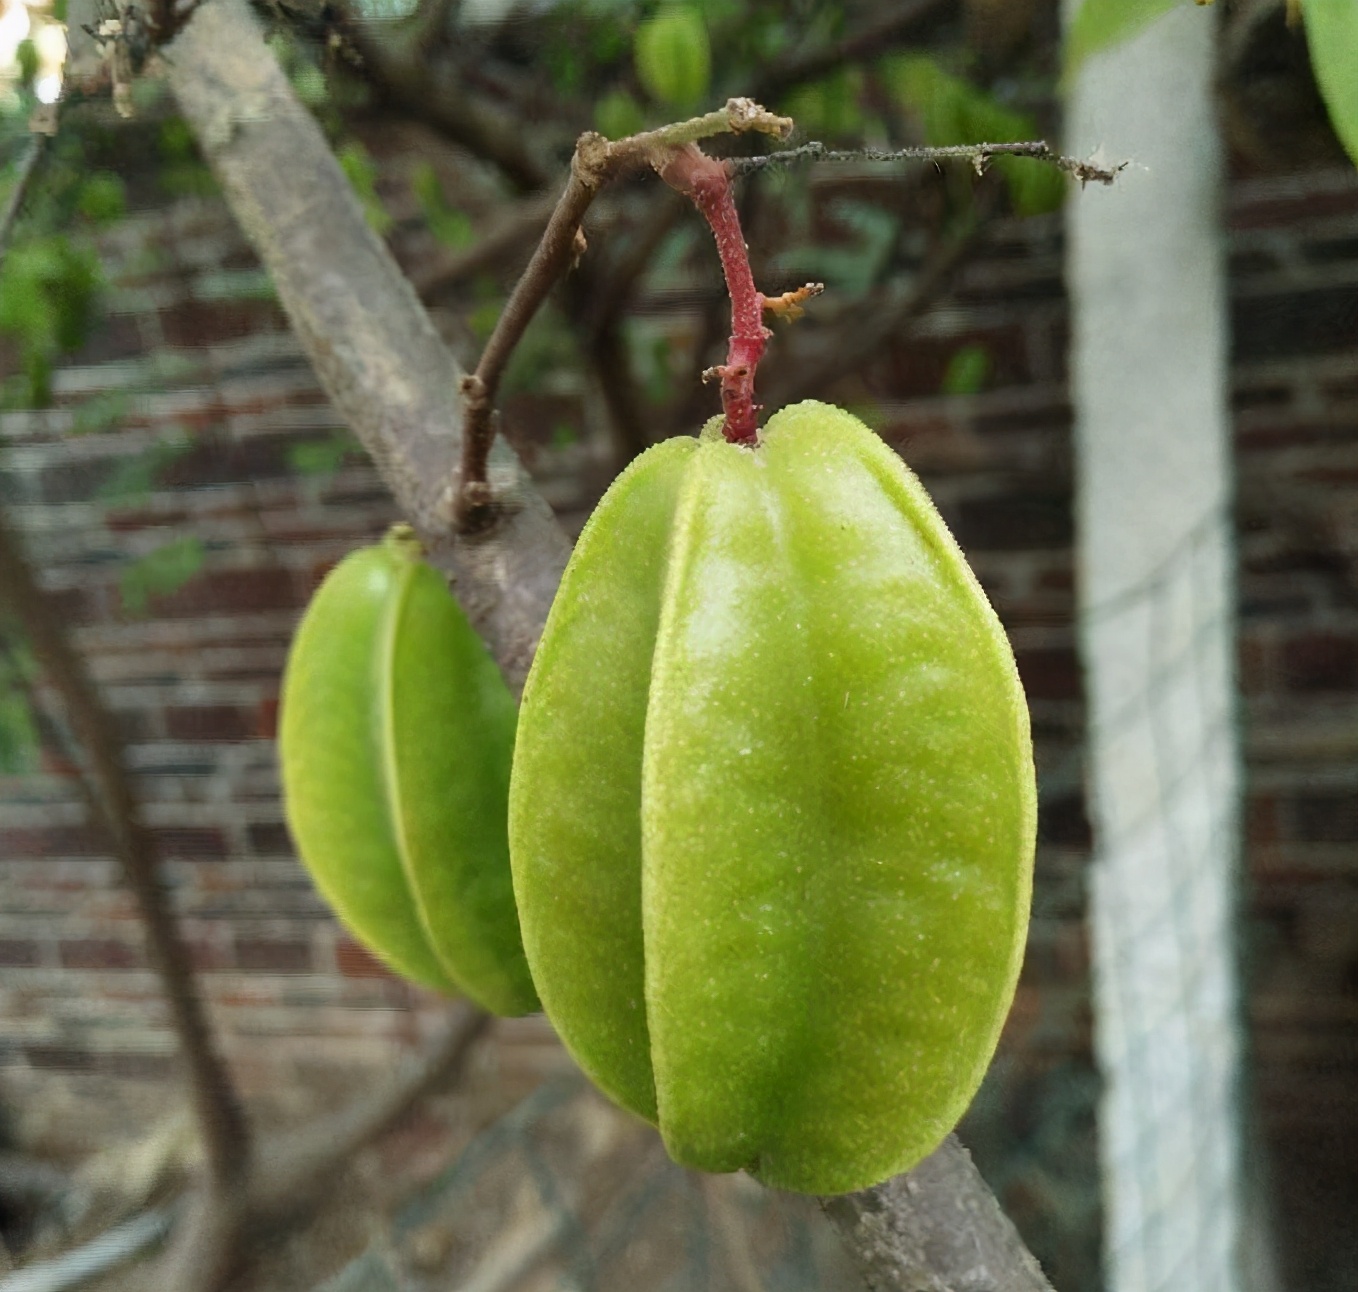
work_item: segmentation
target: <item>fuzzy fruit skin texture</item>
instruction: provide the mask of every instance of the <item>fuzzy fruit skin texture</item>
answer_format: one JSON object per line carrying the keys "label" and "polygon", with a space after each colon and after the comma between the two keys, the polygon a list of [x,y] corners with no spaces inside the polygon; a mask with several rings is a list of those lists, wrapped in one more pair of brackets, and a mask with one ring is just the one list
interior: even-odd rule
{"label": "fuzzy fruit skin texture", "polygon": [[673,1158],[715,1172],[745,1169],[772,1186],[822,1195],[867,1187],[914,1165],[938,1145],[969,1104],[993,1053],[1018,978],[1029,915],[1036,809],[1029,718],[1010,647],[982,590],[920,484],[878,437],[845,411],[810,401],[775,414],[755,449],[725,443],[713,429],[649,449],[617,480],[582,533],[554,604],[524,693],[510,800],[511,859],[526,951],[545,1010],[578,1062],[612,1098],[658,1125]]}
{"label": "fuzzy fruit skin texture", "polygon": [[298,852],[321,893],[353,935],[401,975],[439,991],[465,994],[494,1013],[517,1016],[539,1008],[522,949],[513,897],[505,826],[516,717],[514,701],[490,656],[435,570],[421,560],[414,538],[398,527],[383,543],[352,553],[328,575],[306,611],[290,651],[281,692],[279,746],[286,815]]}

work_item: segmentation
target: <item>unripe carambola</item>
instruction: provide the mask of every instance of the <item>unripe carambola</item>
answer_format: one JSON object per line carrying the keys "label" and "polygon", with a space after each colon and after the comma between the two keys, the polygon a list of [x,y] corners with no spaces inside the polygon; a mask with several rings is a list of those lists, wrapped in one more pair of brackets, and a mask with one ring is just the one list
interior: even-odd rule
{"label": "unripe carambola", "polygon": [[412,533],[400,526],[381,544],[352,553],[329,574],[308,607],[290,651],[281,692],[279,746],[286,815],[299,852],[320,892],[355,936],[398,973],[437,990],[463,993],[498,1014],[523,1014],[538,1008],[519,934],[507,853],[506,810],[516,719],[514,700],[489,654],[436,571],[422,560]]}
{"label": "unripe carambola", "polygon": [[993,1053],[1019,971],[1028,916],[1035,823],[1035,791],[1028,714],[1011,651],[991,606],[923,489],[895,454],[853,416],[824,404],[804,403],[773,416],[756,448],[728,444],[713,430],[651,448],[616,481],[582,534],[555,602],[524,693],[510,800],[511,857],[526,951],[545,1010],[581,1066],[618,1102],[656,1123],[676,1160],[709,1171],[748,1170],[768,1184],[814,1194],[853,1191],[906,1169],[933,1150],[967,1107]]}

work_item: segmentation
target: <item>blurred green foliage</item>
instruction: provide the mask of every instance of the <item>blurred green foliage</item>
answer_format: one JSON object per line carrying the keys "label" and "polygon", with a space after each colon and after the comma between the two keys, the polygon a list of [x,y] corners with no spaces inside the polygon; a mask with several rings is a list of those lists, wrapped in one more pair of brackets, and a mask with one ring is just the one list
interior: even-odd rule
{"label": "blurred green foliage", "polygon": [[190,129],[182,119],[172,116],[163,121],[159,131],[158,145],[161,163],[157,171],[160,187],[170,196],[211,196],[217,192],[216,182],[210,170],[200,157]]}
{"label": "blurred green foliage", "polygon": [[36,726],[29,702],[29,687],[36,670],[28,650],[16,641],[0,641],[0,775],[21,774],[33,770],[36,765],[40,747]]}
{"label": "blurred green foliage", "polygon": [[[1037,138],[1036,122],[1029,116],[1009,108],[965,78],[945,70],[938,60],[928,55],[904,54],[884,60],[880,69],[896,99],[921,123],[926,143],[933,146],[952,146],[985,142],[1004,143]],[[1066,182],[1061,172],[1049,164],[1025,158],[997,157],[992,163],[1005,179],[1019,214],[1039,214],[1059,208],[1065,196]]]}
{"label": "blurred green foliage", "polygon": [[941,382],[941,393],[955,396],[976,394],[983,389],[991,369],[991,359],[988,350],[980,344],[970,344],[961,347],[950,357]]}
{"label": "blurred green foliage", "polygon": [[659,104],[685,112],[693,111],[707,96],[711,79],[711,52],[705,19],[700,11],[691,5],[667,4],[638,27],[635,39],[635,62],[638,78],[649,95]]}
{"label": "blurred green foliage", "polygon": [[449,204],[435,169],[429,162],[421,162],[413,171],[411,184],[426,223],[437,240],[451,249],[460,250],[470,245],[475,237],[471,219],[466,213]]}
{"label": "blurred green foliage", "polygon": [[595,128],[608,139],[615,140],[622,139],[640,132],[646,128],[646,117],[641,105],[625,89],[615,89],[606,93],[597,101],[594,111]]}
{"label": "blurred green foliage", "polygon": [[[122,182],[116,175],[88,167],[81,140],[65,131],[48,146],[41,183],[30,184],[24,208],[0,270],[0,331],[17,349],[20,371],[9,376],[0,389],[0,407],[44,407],[52,401],[52,371],[62,357],[80,348],[94,323],[103,277],[93,239],[94,231],[122,216],[125,204]],[[0,145],[13,158],[0,174],[0,199],[8,195],[30,143],[12,117],[0,123]]]}
{"label": "blurred green foliage", "polygon": [[338,431],[327,437],[306,441],[290,446],[287,452],[288,463],[293,471],[303,477],[327,477],[333,475],[348,461],[363,458],[363,450],[356,438],[348,431]]}
{"label": "blurred green foliage", "polygon": [[110,506],[125,507],[145,503],[161,483],[164,472],[192,449],[194,440],[183,428],[176,428],[143,451],[122,460],[99,487],[97,497]]}
{"label": "blurred green foliage", "polygon": [[349,140],[338,148],[336,154],[339,163],[359,199],[369,225],[380,235],[390,231],[393,221],[378,195],[376,186],[377,170],[374,161],[365,146],[356,140]]}
{"label": "blurred green foliage", "polygon": [[52,370],[60,357],[77,349],[85,338],[102,280],[97,255],[89,244],[56,232],[28,239],[11,248],[0,271],[0,330],[18,344],[22,371],[17,381],[11,377],[4,402],[11,406],[42,407],[52,403]]}
{"label": "blurred green foliage", "polygon": [[199,573],[205,563],[206,549],[202,540],[196,536],[184,536],[165,543],[125,566],[120,576],[119,585],[124,612],[131,616],[141,616],[147,612],[153,598],[168,595],[180,589]]}

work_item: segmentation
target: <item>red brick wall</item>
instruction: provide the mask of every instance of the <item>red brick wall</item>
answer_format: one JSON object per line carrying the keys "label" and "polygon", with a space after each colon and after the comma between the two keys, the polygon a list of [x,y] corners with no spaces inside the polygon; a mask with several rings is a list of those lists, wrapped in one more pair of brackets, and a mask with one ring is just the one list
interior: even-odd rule
{"label": "red brick wall", "polygon": [[[382,533],[397,515],[373,471],[358,457],[331,474],[298,476],[288,452],[339,430],[275,302],[221,297],[258,291],[259,272],[219,201],[187,200],[140,211],[105,240],[105,268],[112,282],[107,318],[86,348],[58,373],[53,410],[0,414],[0,494],[122,726],[139,792],[213,1010],[248,1088],[264,1089],[292,1079],[300,1063],[375,1066],[418,1035],[437,1005],[391,977],[337,928],[294,858],[281,815],[273,744],[279,676],[296,617],[325,571],[349,549]],[[85,821],[64,750],[49,747],[36,774],[0,778],[0,1064],[15,1093],[56,1072],[141,1077],[167,1074],[173,1045],[130,899]],[[124,609],[118,578],[129,562],[169,540],[201,538],[207,557],[198,575],[139,615]],[[164,470],[153,495],[115,506],[101,501],[100,489],[158,438],[189,432],[194,446]],[[119,390],[129,394],[130,410],[116,433],[69,436],[76,407]]]}
{"label": "red brick wall", "polygon": [[[59,374],[55,410],[0,414],[0,497],[25,531],[45,583],[59,598],[127,737],[131,762],[215,1013],[251,1086],[273,1082],[303,1059],[374,1065],[420,1028],[417,993],[391,980],[337,930],[295,862],[281,821],[272,743],[279,670],[298,611],[324,571],[348,549],[379,534],[395,514],[371,468],[353,458],[330,476],[298,477],[288,453],[339,429],[251,258],[215,199],[147,202],[106,239],[110,316],[86,350]],[[1245,946],[1259,1090],[1272,1127],[1288,1134],[1358,1127],[1358,477],[1358,179],[1339,172],[1237,184],[1230,203],[1240,517],[1241,676],[1249,777]],[[1041,219],[999,225],[948,302],[829,395],[875,408],[880,428],[925,478],[1009,627],[1032,704],[1042,783],[1039,874],[1032,942],[1007,1044],[1034,1071],[1087,1062],[1089,1029],[1083,870],[1091,844],[1082,800],[1081,678],[1074,650],[1070,438],[1059,220]],[[162,1074],[172,1045],[129,902],[86,829],[60,755],[49,749],[42,772],[0,781],[0,1063],[13,1088],[55,1070],[137,1076]],[[580,443],[554,448],[532,435],[531,401],[516,420],[542,484],[569,524],[577,525],[604,481],[608,438],[597,426]],[[203,572],[140,618],[121,609],[117,578],[128,561],[169,538],[191,535],[207,545]],[[116,468],[177,425],[195,436],[151,498],[110,508],[97,495]],[[131,391],[131,410],[119,434],[68,437],[72,411],[81,401],[119,388]],[[944,398],[938,388],[950,356],[973,342],[987,347],[992,373],[980,394]],[[553,412],[593,426],[596,402],[583,389],[553,394]],[[688,323],[669,303],[639,303],[667,313],[679,337]]]}

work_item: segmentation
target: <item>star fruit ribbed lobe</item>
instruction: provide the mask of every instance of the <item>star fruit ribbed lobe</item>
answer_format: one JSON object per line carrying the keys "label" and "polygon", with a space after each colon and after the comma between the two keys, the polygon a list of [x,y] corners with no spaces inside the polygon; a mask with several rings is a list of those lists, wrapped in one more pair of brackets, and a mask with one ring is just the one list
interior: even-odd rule
{"label": "star fruit ribbed lobe", "polygon": [[321,893],[355,937],[398,973],[434,990],[467,995],[496,1014],[525,1014],[538,1006],[521,946],[509,872],[506,808],[516,717],[514,701],[492,660],[437,572],[424,562],[412,534],[398,525],[383,543],[352,553],[329,574],[308,607],[289,652],[280,698],[279,750],[286,814],[299,854]]}
{"label": "star fruit ribbed lobe", "polygon": [[668,441],[645,454],[616,482],[583,533],[554,606],[524,696],[510,799],[511,857],[526,951],[544,1007],[582,1066],[618,1101],[656,1122],[677,1160],[709,1170],[750,1169],[769,1184],[816,1193],[864,1187],[912,1165],[935,1147],[965,1109],[992,1054],[1015,984],[1027,922],[1035,812],[1028,714],[1006,639],[978,584],[918,482],[869,429],[841,410],[808,402],[777,414],[753,450],[720,439]]}

